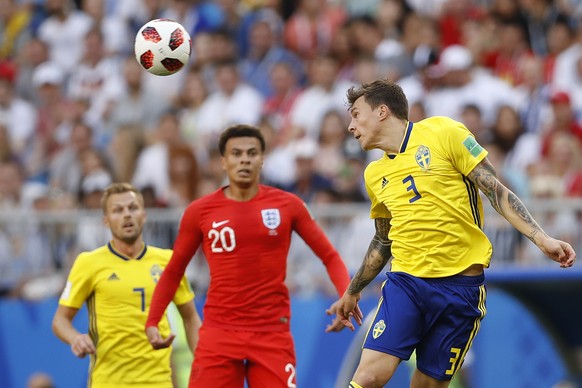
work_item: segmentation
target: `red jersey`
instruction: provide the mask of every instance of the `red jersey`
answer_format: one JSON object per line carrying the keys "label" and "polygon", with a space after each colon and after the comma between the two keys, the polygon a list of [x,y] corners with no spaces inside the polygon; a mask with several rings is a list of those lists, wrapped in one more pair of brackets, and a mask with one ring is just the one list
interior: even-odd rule
{"label": "red jersey", "polygon": [[289,331],[290,309],[289,292],[285,284],[287,257],[293,231],[297,232],[323,262],[332,281],[341,297],[350,281],[346,266],[337,252],[310,214],[302,200],[294,194],[261,184],[257,194],[252,200],[241,202],[227,198],[222,189],[192,202],[184,212],[173,250],[173,254],[159,281],[154,293],[146,326],[156,326],[175,292],[189,262],[201,244],[209,266],[210,282],[204,309],[204,325],[211,327],[257,331]]}

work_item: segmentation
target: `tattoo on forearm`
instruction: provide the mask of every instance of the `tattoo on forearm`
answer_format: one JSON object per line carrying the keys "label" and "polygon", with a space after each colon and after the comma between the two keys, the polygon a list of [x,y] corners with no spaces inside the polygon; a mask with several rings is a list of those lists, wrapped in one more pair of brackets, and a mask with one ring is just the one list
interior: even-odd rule
{"label": "tattoo on forearm", "polygon": [[511,209],[523,220],[530,226],[533,228],[531,232],[527,237],[533,242],[535,243],[535,237],[540,233],[545,234],[545,233],[533,218],[522,202],[513,192],[509,191],[508,196],[508,202]]}
{"label": "tattoo on forearm", "polygon": [[348,293],[352,294],[356,294],[362,291],[378,274],[385,266],[391,256],[391,242],[388,238],[388,234],[390,227],[389,219],[375,219],[376,232],[370,244],[361,266],[353,278],[348,288]]}
{"label": "tattoo on forearm", "polygon": [[473,171],[468,176],[479,188],[486,195],[494,209],[502,215],[502,210],[500,206],[500,199],[504,189],[499,185],[494,168],[486,159],[485,161],[475,167]]}

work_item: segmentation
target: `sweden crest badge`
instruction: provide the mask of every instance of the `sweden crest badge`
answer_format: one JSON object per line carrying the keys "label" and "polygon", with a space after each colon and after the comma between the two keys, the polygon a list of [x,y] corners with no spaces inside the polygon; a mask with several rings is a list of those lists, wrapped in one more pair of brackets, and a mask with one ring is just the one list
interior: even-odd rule
{"label": "sweden crest badge", "polygon": [[377,321],[373,328],[372,334],[374,339],[376,339],[381,335],[382,335],[386,328],[386,324],[385,324],[384,320]]}

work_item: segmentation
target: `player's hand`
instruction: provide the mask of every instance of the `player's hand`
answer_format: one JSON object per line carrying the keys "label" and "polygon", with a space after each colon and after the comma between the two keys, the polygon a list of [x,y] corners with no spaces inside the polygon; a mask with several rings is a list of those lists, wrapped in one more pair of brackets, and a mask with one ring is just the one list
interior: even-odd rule
{"label": "player's hand", "polygon": [[553,260],[560,264],[560,267],[565,268],[569,268],[575,263],[576,259],[576,254],[572,247],[569,243],[549,237],[541,242],[539,246],[543,253]]}
{"label": "player's hand", "polygon": [[71,349],[74,355],[80,358],[84,358],[88,354],[94,354],[96,349],[94,344],[88,334],[80,334],[76,336],[71,344]]}
{"label": "player's hand", "polygon": [[[337,308],[340,301],[338,300],[331,305],[326,311],[326,315],[335,315],[332,323],[326,326],[325,332],[339,332],[345,328],[346,326],[342,321],[341,317],[337,313]],[[356,322],[361,325],[361,320],[362,314],[360,309],[358,305],[356,305],[355,312],[356,312],[355,316]],[[355,330],[354,329],[352,324],[351,331]],[[357,320],[359,316],[359,321]]]}
{"label": "player's hand", "polygon": [[357,303],[360,298],[360,294],[355,295],[351,295],[346,292],[342,297],[337,303],[336,309],[336,313],[342,324],[349,328],[350,330],[354,331],[355,327],[351,321],[352,316],[356,323],[361,326],[363,319],[363,315]]}
{"label": "player's hand", "polygon": [[154,349],[160,349],[169,347],[172,343],[175,337],[175,334],[171,333],[168,337],[164,338],[160,335],[158,328],[154,326],[146,327],[146,334],[149,342]]}

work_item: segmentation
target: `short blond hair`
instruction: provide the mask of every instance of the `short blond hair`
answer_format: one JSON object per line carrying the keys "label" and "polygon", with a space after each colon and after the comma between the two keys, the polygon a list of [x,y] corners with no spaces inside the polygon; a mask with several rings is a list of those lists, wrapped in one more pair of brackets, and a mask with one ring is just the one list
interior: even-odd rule
{"label": "short blond hair", "polygon": [[107,211],[107,202],[110,197],[115,194],[121,194],[127,192],[131,192],[135,193],[138,199],[143,206],[144,202],[143,196],[139,190],[131,184],[126,182],[116,182],[108,186],[103,192],[101,199],[101,205],[104,215]]}

